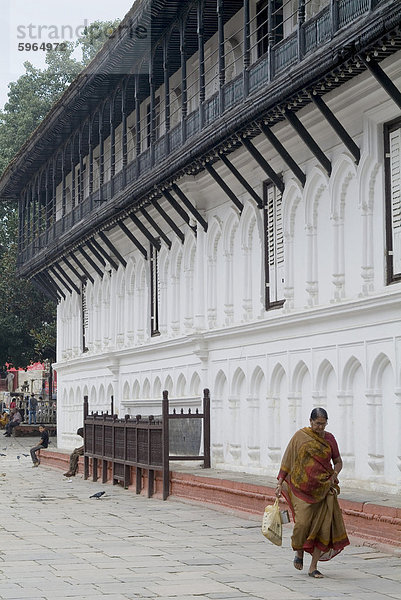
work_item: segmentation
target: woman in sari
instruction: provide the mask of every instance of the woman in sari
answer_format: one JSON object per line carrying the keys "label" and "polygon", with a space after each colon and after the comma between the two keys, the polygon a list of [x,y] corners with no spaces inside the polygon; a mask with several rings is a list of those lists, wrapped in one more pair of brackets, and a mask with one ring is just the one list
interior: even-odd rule
{"label": "woman in sari", "polygon": [[318,561],[329,560],[339,553],[349,543],[337,497],[339,493],[338,476],[342,468],[342,461],[335,438],[331,433],[325,431],[328,418],[327,412],[322,408],[315,408],[310,415],[310,426],[297,431],[290,441],[284,454],[279,472],[276,497],[284,496],[290,508],[294,521],[294,528],[292,538],[292,547],[295,552],[294,567],[302,571],[304,551],[310,553],[312,557],[308,576],[319,578],[324,577],[317,568]]}

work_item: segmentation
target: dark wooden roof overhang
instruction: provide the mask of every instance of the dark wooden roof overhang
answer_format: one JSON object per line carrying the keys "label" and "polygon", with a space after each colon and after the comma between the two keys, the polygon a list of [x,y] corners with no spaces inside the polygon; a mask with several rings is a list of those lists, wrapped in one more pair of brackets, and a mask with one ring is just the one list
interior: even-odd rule
{"label": "dark wooden roof overhang", "polygon": [[[132,75],[125,84],[127,114],[135,108],[135,74],[138,74],[139,96],[143,99],[149,95],[149,71],[148,62],[153,55],[154,67],[153,80],[156,87],[164,83],[164,66],[161,52],[154,51],[166,35],[175,40],[173,33],[180,22],[187,22],[187,34],[185,42],[188,56],[194,54],[198,48],[196,3],[192,0],[185,2],[181,0],[137,0],[112,36],[84,71],[80,73],[56,103],[48,115],[36,129],[7,168],[0,181],[0,198],[18,199],[20,192],[49,159],[55,158],[57,180],[61,179],[61,170],[57,156],[53,158],[54,150],[66,142],[77,145],[79,139],[73,132],[85,122],[92,127],[92,134],[96,143],[99,136],[99,126],[95,111],[101,111],[112,102],[111,110],[115,117],[121,114],[121,109],[113,99],[115,89],[122,85],[126,77]],[[205,42],[215,34],[217,19],[216,0],[204,0],[205,6],[203,32]],[[244,0],[230,0],[224,6],[224,23],[242,8]],[[177,41],[177,52],[172,48],[169,54],[169,68],[172,73],[180,68],[179,35]],[[136,34],[137,27],[144,27],[150,34],[151,51]],[[110,134],[110,127],[106,118],[104,125],[103,140]],[[85,155],[88,149],[83,145],[81,152]]]}
{"label": "dark wooden roof overhang", "polygon": [[[364,48],[363,53],[356,42],[346,43],[348,29],[331,42],[338,45],[329,52],[325,46],[324,51],[308,58],[309,69],[305,71],[300,64],[293,67],[290,73],[271,83],[268,95],[264,89],[228,112],[223,120],[214,122],[212,126],[190,140],[190,144],[172,155],[156,169],[146,173],[120,193],[109,206],[105,205],[101,215],[94,215],[91,223],[84,223],[79,233],[71,231],[70,246],[82,239],[82,235],[93,236],[94,232],[105,228],[110,221],[120,218],[135,206],[137,216],[141,215],[161,235],[161,229],[150,216],[146,209],[149,205],[154,207],[183,243],[185,235],[158,203],[162,186],[169,189],[187,175],[196,175],[213,164],[222,157],[226,157],[243,145],[244,139],[251,140],[261,134],[264,124],[270,128],[288,118],[289,113],[299,121],[298,111],[313,102],[313,97],[320,97],[368,69],[360,57],[374,56],[377,62],[401,49],[400,16],[394,7],[390,10],[387,5],[388,15],[379,15],[360,30],[358,39],[363,41]],[[349,150],[352,146],[344,135],[336,116],[326,112],[325,117],[328,124],[333,128]],[[34,273],[46,267],[46,262],[35,257],[30,263],[30,271]],[[299,178],[302,174],[290,162],[294,175]],[[288,157],[282,151],[278,153],[287,164]],[[323,104],[318,101],[313,103],[322,111]],[[352,153],[357,163],[357,153],[354,146]],[[329,166],[322,155],[318,154],[321,159]]]}

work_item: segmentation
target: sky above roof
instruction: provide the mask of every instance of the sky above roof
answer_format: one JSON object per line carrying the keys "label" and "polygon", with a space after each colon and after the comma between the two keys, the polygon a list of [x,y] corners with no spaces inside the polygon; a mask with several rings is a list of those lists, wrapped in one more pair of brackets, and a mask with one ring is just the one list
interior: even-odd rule
{"label": "sky above roof", "polygon": [[40,69],[45,65],[45,49],[47,44],[54,46],[64,40],[74,42],[82,34],[84,27],[97,20],[105,21],[118,19],[122,20],[133,4],[133,0],[70,0],[63,2],[52,0],[0,0],[0,18],[3,25],[3,32],[0,38],[0,110],[7,100],[9,82],[17,80],[25,71],[23,64],[27,60]]}

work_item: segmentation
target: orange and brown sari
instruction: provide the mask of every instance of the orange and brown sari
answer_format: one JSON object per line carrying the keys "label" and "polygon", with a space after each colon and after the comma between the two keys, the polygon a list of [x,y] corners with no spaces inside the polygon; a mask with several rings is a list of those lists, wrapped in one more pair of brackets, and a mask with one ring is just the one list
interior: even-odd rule
{"label": "orange and brown sari", "polygon": [[305,427],[297,432],[290,441],[284,454],[278,478],[283,478],[282,492],[291,510],[295,524],[292,537],[292,546],[295,551],[305,551],[312,554],[315,547],[319,548],[322,554],[319,560],[329,560],[341,551],[349,542],[337,497],[339,490],[338,485],[333,488],[330,478],[334,472],[331,461],[339,456],[337,444],[333,435],[327,432],[323,438],[313,432],[311,428]]}

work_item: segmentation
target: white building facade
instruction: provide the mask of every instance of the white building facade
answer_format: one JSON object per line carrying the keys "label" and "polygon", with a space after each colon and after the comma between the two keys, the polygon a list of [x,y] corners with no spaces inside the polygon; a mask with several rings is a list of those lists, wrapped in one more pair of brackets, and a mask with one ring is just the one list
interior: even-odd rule
{"label": "white building facade", "polygon": [[[64,264],[66,286],[52,277],[59,292],[57,357],[58,395],[58,445],[69,449],[74,442],[74,431],[81,425],[83,397],[88,395],[90,411],[107,411],[112,397],[116,414],[160,414],[162,391],[167,390],[174,406],[201,407],[202,389],[211,389],[212,462],[215,467],[275,476],[288,440],[297,429],[308,424],[312,407],[324,406],[329,414],[329,430],[337,437],[344,462],[341,480],[361,488],[397,492],[401,490],[401,212],[400,200],[401,120],[398,91],[401,87],[400,50],[383,57],[379,67],[386,77],[380,81],[362,62],[387,45],[399,46],[399,37],[389,34],[361,52],[305,87],[295,115],[311,138],[306,136],[286,112],[298,102],[282,94],[270,113],[261,111],[255,132],[255,117],[224,142],[214,144],[163,186],[137,205],[145,210],[165,237],[148,238],[129,213],[124,221],[139,245],[112,218],[96,239],[101,244],[107,233],[109,262],[104,254],[95,271],[82,253],[80,260],[90,278],[75,279],[70,257]],[[135,163],[146,148],[161,139],[182,120],[182,66],[150,94],[128,117],[126,164]],[[73,168],[55,188],[55,221],[74,209],[73,196],[89,196],[124,169],[124,123],[119,124]],[[217,32],[203,46],[204,60],[197,54],[187,58],[186,85],[197,89],[187,96],[187,115],[199,111],[199,63],[206,69],[203,103],[218,94],[222,69],[216,58],[220,41]],[[225,85],[242,73],[244,7],[224,22]],[[333,7],[331,2],[306,3],[306,22]],[[263,3],[248,3],[256,34]],[[322,98],[336,122],[330,122],[312,97]],[[271,92],[274,79],[255,92],[255,100]],[[249,61],[261,61],[256,53],[263,40],[256,37]],[[303,2],[291,14],[296,28]],[[374,10],[382,10],[391,3],[377,3]],[[161,206],[173,225],[156,208]],[[213,136],[213,123],[205,134]],[[85,177],[77,172],[85,164]]]}

